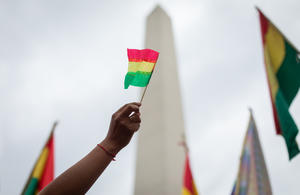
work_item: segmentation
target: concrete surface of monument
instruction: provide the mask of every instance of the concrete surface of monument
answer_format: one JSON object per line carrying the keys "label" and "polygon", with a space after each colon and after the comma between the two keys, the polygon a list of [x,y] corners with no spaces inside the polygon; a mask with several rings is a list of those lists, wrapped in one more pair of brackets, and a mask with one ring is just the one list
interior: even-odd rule
{"label": "concrete surface of monument", "polygon": [[141,109],[141,115],[142,121],[140,130],[138,135],[137,158],[136,166],[135,189],[135,195],[180,195],[182,187],[182,179],[184,164],[184,149],[178,145],[181,140],[184,133],[184,125],[180,89],[178,77],[176,57],[172,27],[170,18],[162,8],[157,6],[148,17],[147,21],[145,43],[145,48],[153,49],[161,53],[160,55],[146,93],[143,102]]}

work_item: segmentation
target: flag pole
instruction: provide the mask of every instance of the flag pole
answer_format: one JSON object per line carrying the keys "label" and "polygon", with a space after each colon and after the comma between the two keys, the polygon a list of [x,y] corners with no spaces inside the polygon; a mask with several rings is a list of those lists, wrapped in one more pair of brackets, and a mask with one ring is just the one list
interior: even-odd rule
{"label": "flag pole", "polygon": [[54,121],[50,134],[47,140],[46,145],[48,143],[55,130],[57,125],[58,125],[58,121]]}
{"label": "flag pole", "polygon": [[[237,179],[235,183],[236,186],[240,186],[241,171],[242,163],[241,164],[242,160],[242,153],[239,158],[239,167],[238,165],[239,169],[238,167]],[[248,122],[247,129],[248,131],[251,121],[252,119],[253,121],[253,111],[251,107],[248,107],[248,110],[250,114],[249,120]],[[247,136],[245,136],[243,142],[242,151],[243,149],[243,148],[246,144],[247,138]],[[239,194],[240,189],[238,187],[237,190],[235,193],[235,194]],[[247,135],[247,132],[246,133]]]}
{"label": "flag pole", "polygon": [[278,29],[280,28],[277,28],[275,24],[264,14],[258,6],[255,6],[256,9],[261,13],[262,13],[265,18],[275,27],[278,32],[282,34],[286,41],[295,49],[298,54],[300,54],[299,49],[298,51],[297,47],[295,47],[292,43],[287,37],[284,33],[281,33],[283,32]]}
{"label": "flag pole", "polygon": [[[144,89],[144,90],[140,101],[141,105],[144,98],[144,96],[148,87],[153,74],[152,72],[151,75],[149,79],[149,83],[147,85]],[[154,72],[154,68],[153,66],[153,70]]]}
{"label": "flag pole", "polygon": [[178,145],[182,146],[186,155],[187,155],[187,154],[189,151],[189,149],[186,142],[186,138],[184,133],[182,133],[182,141],[179,142]]}
{"label": "flag pole", "polygon": [[31,180],[31,177],[33,173],[35,166],[36,165],[43,150],[49,141],[55,130],[58,123],[58,121],[55,121],[53,124],[52,129],[51,127],[51,131],[44,146],[41,151],[40,154],[36,160],[31,171],[29,176],[23,189],[21,195],[24,195],[27,188]]}
{"label": "flag pole", "polygon": [[148,85],[144,88],[143,92],[140,102],[141,104],[144,98],[144,96],[148,87]]}

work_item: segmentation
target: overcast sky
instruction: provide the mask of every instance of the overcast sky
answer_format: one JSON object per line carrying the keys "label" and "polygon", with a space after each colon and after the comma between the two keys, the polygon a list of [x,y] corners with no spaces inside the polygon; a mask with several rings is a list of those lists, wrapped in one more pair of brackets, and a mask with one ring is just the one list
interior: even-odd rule
{"label": "overcast sky", "polygon": [[[0,5],[0,90],[0,194],[19,194],[46,139],[54,120],[60,120],[55,136],[56,176],[81,158],[103,139],[107,130],[111,114],[124,103],[138,100],[138,89],[123,90],[123,82],[127,69],[126,48],[143,48],[146,17],[158,3],[166,10],[173,22],[181,91],[182,91],[184,114],[188,143],[190,147],[192,168],[196,184],[201,194],[210,195],[229,194],[237,174],[240,154],[249,116],[248,107],[253,108],[274,194],[298,195],[300,176],[300,154],[289,163],[286,147],[282,137],[275,135],[269,95],[265,76],[258,16],[253,5],[258,5],[265,13],[296,46],[300,49],[300,3],[296,0],[263,0],[259,1],[221,0],[142,0],[88,0],[84,1],[70,0],[63,1],[57,0],[47,1],[27,0],[1,0]],[[118,155],[117,161],[112,163],[103,175],[89,191],[89,195],[102,194],[113,195],[118,194],[133,195],[136,142],[136,136],[132,143]],[[300,127],[300,99],[298,95],[290,109],[297,123]]]}

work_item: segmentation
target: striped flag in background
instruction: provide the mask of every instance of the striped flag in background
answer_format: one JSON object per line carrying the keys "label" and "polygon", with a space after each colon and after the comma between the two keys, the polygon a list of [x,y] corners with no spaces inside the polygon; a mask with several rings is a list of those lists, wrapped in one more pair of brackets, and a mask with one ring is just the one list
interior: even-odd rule
{"label": "striped flag in background", "polygon": [[244,140],[242,152],[240,159],[240,163],[239,167],[238,176],[233,188],[231,195],[272,195],[271,187],[267,170],[263,154],[256,127],[253,117],[251,112],[251,114],[247,132]]}
{"label": "striped flag in background", "polygon": [[31,173],[23,190],[22,195],[34,195],[38,193],[52,181],[54,177],[54,130],[57,124],[58,123],[54,123],[52,130],[48,139],[43,149],[42,150],[38,159],[34,166],[34,167]]}

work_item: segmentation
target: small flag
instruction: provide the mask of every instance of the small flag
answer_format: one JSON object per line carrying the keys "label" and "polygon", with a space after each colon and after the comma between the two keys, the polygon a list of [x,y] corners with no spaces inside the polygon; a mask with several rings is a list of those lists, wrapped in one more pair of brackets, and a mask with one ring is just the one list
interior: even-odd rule
{"label": "small flag", "polygon": [[283,35],[263,14],[259,9],[259,13],[264,51],[265,64],[272,105],[274,120],[277,134],[281,134],[284,138],[287,146],[290,160],[300,152],[296,141],[296,137],[298,133],[298,129],[292,117],[289,112],[289,108],[299,89],[300,83],[300,60],[298,56],[298,52],[288,40]]}
{"label": "small flag", "polygon": [[187,153],[186,157],[184,173],[184,178],[183,184],[182,195],[198,195],[198,194],[193,178],[192,173],[190,167],[189,158]]}
{"label": "small flag", "polygon": [[231,195],[272,195],[271,187],[268,174],[266,165],[264,159],[264,157],[259,138],[255,123],[251,112],[250,121],[249,119],[248,129],[244,140],[242,152],[240,159],[240,163],[239,167],[238,176],[233,188]]}
{"label": "small flag", "polygon": [[128,72],[125,77],[124,88],[127,89],[130,85],[140,87],[144,87],[148,85],[150,79],[156,63],[159,55],[159,53],[153,50],[149,49],[138,50],[136,49],[127,49],[128,58],[129,62],[128,68]]}
{"label": "small flag", "polygon": [[22,193],[22,195],[34,195],[38,193],[52,181],[54,177],[54,138],[53,134],[55,127],[57,123],[54,123],[53,128],[50,135],[48,140],[41,153],[29,177]]}

